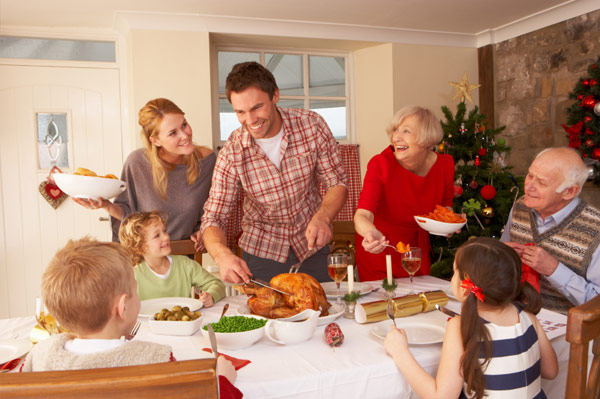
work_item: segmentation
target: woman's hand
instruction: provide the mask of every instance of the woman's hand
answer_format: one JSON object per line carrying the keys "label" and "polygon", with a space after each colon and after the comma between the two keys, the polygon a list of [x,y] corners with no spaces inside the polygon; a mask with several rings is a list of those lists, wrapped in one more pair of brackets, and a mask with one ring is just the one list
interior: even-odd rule
{"label": "woman's hand", "polygon": [[74,202],[88,209],[92,210],[105,208],[109,205],[106,204],[111,202],[102,198],[99,198],[96,200],[89,198],[88,199],[82,198],[72,198]]}
{"label": "woman's hand", "polygon": [[362,244],[365,251],[372,253],[377,254],[381,252],[386,248],[384,247],[390,243],[381,232],[375,229],[366,233],[363,238]]}

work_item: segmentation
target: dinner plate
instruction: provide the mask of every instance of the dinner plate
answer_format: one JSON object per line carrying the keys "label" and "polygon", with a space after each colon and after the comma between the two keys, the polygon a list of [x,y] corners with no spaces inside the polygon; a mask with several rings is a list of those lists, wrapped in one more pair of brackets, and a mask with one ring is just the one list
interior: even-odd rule
{"label": "dinner plate", "polygon": [[[327,316],[322,316],[318,318],[317,324],[318,326],[328,324],[332,322],[343,314],[345,310],[345,304],[338,305],[334,303],[329,309]],[[237,313],[241,315],[250,315],[251,312],[247,304],[243,304],[238,307]]]}
{"label": "dinner plate", "polygon": [[187,306],[191,311],[195,311],[203,307],[203,302],[197,299],[182,297],[165,297],[163,298],[157,298],[141,301],[141,308],[140,306],[139,316],[146,317],[153,317],[154,314],[165,308],[170,310],[173,307],[178,305],[183,307]]}
{"label": "dinner plate", "polygon": [[[337,290],[335,282],[323,282],[325,283],[320,283],[324,290],[327,298],[332,299],[337,299]],[[371,285],[366,283],[356,282],[354,284],[354,290],[359,291],[361,295],[365,295],[371,292],[373,289]],[[341,282],[340,287],[340,292],[342,296],[348,292],[348,282]]]}
{"label": "dinner plate", "polygon": [[[421,345],[434,344],[443,342],[447,320],[448,317],[437,311],[433,311],[426,313],[422,313],[412,316],[401,318],[396,318],[397,327],[405,330],[407,335],[409,345]],[[371,329],[371,333],[375,336],[381,339],[385,338],[392,324],[392,320],[385,320],[374,325]]]}
{"label": "dinner plate", "polygon": [[17,358],[19,358],[26,354],[31,349],[32,345],[31,341],[28,339],[8,339],[4,340],[0,340],[0,365]]}

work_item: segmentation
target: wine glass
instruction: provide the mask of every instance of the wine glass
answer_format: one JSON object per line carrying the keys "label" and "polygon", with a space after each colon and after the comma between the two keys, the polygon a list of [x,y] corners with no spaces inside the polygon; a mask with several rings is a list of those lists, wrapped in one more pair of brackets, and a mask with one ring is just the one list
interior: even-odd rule
{"label": "wine glass", "polygon": [[328,255],[327,261],[328,271],[329,276],[335,281],[337,289],[337,297],[336,304],[342,305],[341,297],[340,286],[342,280],[347,276],[348,270],[348,256],[343,253],[334,253]]}
{"label": "wine glass", "polygon": [[420,269],[421,265],[421,249],[417,247],[411,247],[409,251],[402,253],[401,257],[402,261],[402,265],[410,277],[410,294],[415,294],[413,287],[413,277],[416,272]]}

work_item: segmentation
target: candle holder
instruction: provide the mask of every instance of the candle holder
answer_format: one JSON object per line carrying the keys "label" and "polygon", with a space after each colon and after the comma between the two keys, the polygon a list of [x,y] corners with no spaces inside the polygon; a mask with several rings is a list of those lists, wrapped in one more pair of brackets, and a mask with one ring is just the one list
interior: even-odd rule
{"label": "candle holder", "polygon": [[343,298],[342,298],[346,304],[346,310],[344,314],[344,318],[354,319],[355,315],[355,309],[357,300],[363,295],[358,291],[352,291],[346,294],[345,294]]}
{"label": "candle holder", "polygon": [[396,279],[392,279],[392,284],[388,284],[387,279],[388,278],[384,278],[382,281],[382,287],[386,292],[388,297],[391,298],[393,297],[395,292],[398,286],[395,280]]}

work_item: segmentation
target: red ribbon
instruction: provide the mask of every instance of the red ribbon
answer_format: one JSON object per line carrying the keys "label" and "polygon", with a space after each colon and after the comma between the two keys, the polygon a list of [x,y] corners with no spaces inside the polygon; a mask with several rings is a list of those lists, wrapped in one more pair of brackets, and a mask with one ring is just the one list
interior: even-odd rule
{"label": "red ribbon", "polygon": [[471,281],[469,277],[466,277],[463,281],[462,279],[461,287],[466,289],[482,302],[484,302],[485,296],[483,293],[481,288],[477,286]]}

